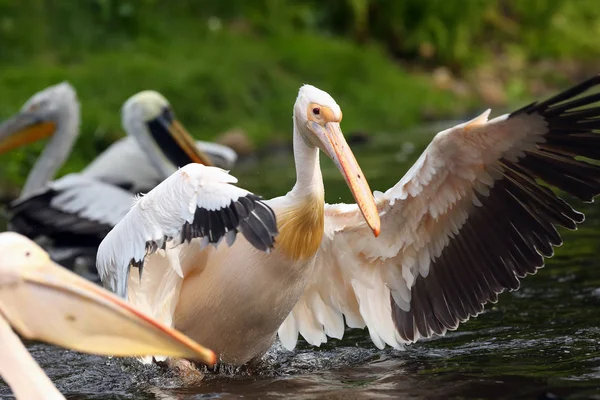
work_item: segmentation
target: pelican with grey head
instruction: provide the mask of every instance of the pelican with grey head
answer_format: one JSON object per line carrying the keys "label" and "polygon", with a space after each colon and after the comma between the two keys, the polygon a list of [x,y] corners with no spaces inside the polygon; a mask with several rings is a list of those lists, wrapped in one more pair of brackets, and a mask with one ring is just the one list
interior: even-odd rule
{"label": "pelican with grey head", "polygon": [[56,261],[69,265],[79,256],[86,255],[93,261],[97,247],[104,236],[127,212],[135,193],[149,190],[178,168],[192,162],[213,165],[212,159],[227,161],[218,166],[229,167],[236,161],[236,154],[229,148],[211,143],[207,152],[203,151],[204,144],[194,142],[183,126],[178,122],[170,104],[162,95],[154,91],[143,91],[129,98],[122,108],[123,125],[128,135],[111,146],[80,173],[74,173],[52,181],[57,171],[67,158],[78,135],[80,122],[80,108],[74,88],[66,81],[38,92],[24,104],[20,112],[0,125],[0,154],[43,138],[50,138],[28,177],[20,197],[10,205],[10,228],[31,238],[42,238],[43,243],[50,241],[48,249]]}

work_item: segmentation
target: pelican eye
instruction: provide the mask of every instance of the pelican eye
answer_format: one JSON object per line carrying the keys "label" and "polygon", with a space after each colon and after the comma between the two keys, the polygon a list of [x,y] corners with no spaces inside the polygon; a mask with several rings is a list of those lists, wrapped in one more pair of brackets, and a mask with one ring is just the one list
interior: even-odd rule
{"label": "pelican eye", "polygon": [[168,106],[164,106],[162,109],[161,116],[166,122],[171,123],[174,121],[175,117],[173,110]]}
{"label": "pelican eye", "polygon": [[312,109],[312,111],[314,115],[320,115],[320,108],[316,107]]}

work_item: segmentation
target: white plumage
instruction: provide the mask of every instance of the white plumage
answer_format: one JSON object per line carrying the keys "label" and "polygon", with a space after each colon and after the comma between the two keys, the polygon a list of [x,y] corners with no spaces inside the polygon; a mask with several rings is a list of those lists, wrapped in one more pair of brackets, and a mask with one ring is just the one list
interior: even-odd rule
{"label": "white plumage", "polygon": [[57,193],[50,200],[50,207],[63,213],[77,216],[81,219],[100,223],[106,225],[113,226],[118,223],[131,207],[133,197],[131,193],[116,186],[88,178],[84,175],[76,174],[70,174],[48,184],[48,189]]}

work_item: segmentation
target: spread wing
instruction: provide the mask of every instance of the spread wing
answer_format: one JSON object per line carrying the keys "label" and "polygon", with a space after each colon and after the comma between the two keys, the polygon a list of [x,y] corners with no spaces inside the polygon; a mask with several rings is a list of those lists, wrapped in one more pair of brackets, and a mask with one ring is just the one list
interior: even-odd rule
{"label": "spread wing", "polygon": [[394,347],[436,334],[441,335],[481,312],[486,303],[496,301],[500,292],[519,288],[519,279],[536,272],[562,241],[555,226],[575,229],[585,218],[547,186],[556,188],[589,203],[600,191],[600,133],[600,93],[579,96],[600,84],[600,77],[595,77],[544,102],[532,104],[510,114],[487,121],[489,111],[469,122],[439,133],[404,177],[392,188],[376,195],[381,217],[381,235],[374,238],[355,205],[326,205],[326,230],[312,278],[300,301],[278,331],[285,347],[294,348],[299,331],[308,342],[317,345],[325,341],[326,335],[340,338],[344,330],[342,314],[350,327],[368,327],[373,342],[381,349],[386,343]]}
{"label": "spread wing", "polygon": [[[256,248],[263,251],[268,251],[272,248],[277,230],[275,215],[270,207],[261,201],[259,197],[243,189],[233,185],[238,180],[222,169],[196,164],[189,164],[173,174],[136,202],[129,212],[106,237],[99,247],[97,258],[97,268],[104,285],[124,297],[127,293],[127,282],[131,265],[143,269],[145,258],[160,249],[177,252],[180,247],[196,245],[191,240],[198,238],[206,245],[210,243],[217,245],[224,237],[230,246],[234,241],[238,230]],[[169,264],[181,275],[176,262],[177,257]]]}

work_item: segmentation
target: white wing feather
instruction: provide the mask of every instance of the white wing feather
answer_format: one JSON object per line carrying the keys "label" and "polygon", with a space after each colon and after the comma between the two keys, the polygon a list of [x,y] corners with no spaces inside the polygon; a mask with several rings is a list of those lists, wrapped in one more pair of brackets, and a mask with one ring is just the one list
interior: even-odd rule
{"label": "white wing feather", "polygon": [[53,197],[50,203],[50,207],[65,213],[76,215],[84,219],[97,222],[108,225],[114,226],[124,217],[129,210],[134,198],[131,193],[118,187],[78,174],[70,174],[48,184],[49,189],[57,192],[57,196]]}
{"label": "white wing feather", "polygon": [[114,226],[128,211],[134,198],[132,194],[118,187],[75,173],[65,176],[48,184],[40,190],[11,204],[11,211],[13,215],[11,223],[19,227],[23,224],[30,225],[33,232],[38,231],[37,224],[47,228],[76,233],[104,235],[108,227]]}

